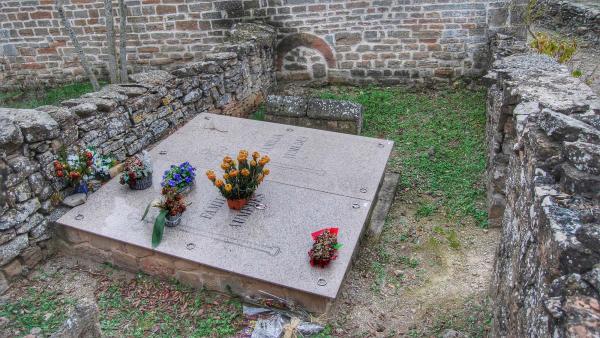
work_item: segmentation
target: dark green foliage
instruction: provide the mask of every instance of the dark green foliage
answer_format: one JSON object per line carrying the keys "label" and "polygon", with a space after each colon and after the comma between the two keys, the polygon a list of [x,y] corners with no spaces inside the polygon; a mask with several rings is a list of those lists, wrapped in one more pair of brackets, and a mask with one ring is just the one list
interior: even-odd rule
{"label": "dark green foliage", "polygon": [[153,227],[152,240],[152,244],[153,248],[155,248],[159,245],[161,241],[163,236],[165,223],[168,210],[162,209],[161,209],[158,215],[155,220],[154,226]]}
{"label": "dark green foliage", "polygon": [[43,89],[45,88],[26,90],[20,90],[8,92],[0,92],[0,107],[28,109],[46,105],[57,105],[61,102],[66,100],[80,97],[82,95],[93,91],[92,85],[88,82],[83,83],[73,83],[54,88]]}

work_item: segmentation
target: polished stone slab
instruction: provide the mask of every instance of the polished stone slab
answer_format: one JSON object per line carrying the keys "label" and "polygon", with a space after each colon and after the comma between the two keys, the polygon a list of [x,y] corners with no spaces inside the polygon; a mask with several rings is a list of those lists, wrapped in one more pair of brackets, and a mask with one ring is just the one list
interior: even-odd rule
{"label": "polished stone slab", "polygon": [[[154,210],[147,221],[139,220],[145,207],[150,201],[159,197],[161,174],[170,164],[188,161],[199,170],[196,185],[187,198],[191,204],[179,227],[166,229],[162,243],[156,248],[157,252],[239,275],[331,299],[336,297],[370,213],[393,143],[389,141],[209,114],[201,114],[151,150],[155,174],[152,188],[142,191],[134,191],[120,185],[116,179],[111,180],[97,192],[89,196],[87,203],[71,210],[57,221],[64,226],[144,248],[151,249],[152,218],[158,212]],[[228,209],[224,200],[203,174],[206,169],[218,169],[223,156],[229,154],[234,157],[239,149],[256,150],[269,155],[272,160],[269,166],[272,173],[259,188],[253,199],[243,210],[238,212]],[[340,227],[339,241],[344,244],[337,260],[325,269],[314,268],[309,265],[307,253],[313,243],[309,233],[330,226]]]}

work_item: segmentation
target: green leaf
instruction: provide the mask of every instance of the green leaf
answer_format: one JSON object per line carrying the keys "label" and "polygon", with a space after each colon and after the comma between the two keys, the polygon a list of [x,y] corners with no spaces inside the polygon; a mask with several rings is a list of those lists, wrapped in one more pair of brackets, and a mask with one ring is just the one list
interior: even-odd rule
{"label": "green leaf", "polygon": [[144,220],[148,213],[151,206],[152,206],[152,202],[150,202],[145,209],[145,210],[141,219],[142,220]]}
{"label": "green leaf", "polygon": [[334,249],[338,250],[344,245],[340,243],[336,243],[333,247]]}
{"label": "green leaf", "polygon": [[156,248],[160,243],[162,239],[164,231],[164,228],[166,220],[167,211],[165,210],[161,210],[156,219],[154,224],[152,236],[152,244],[153,248]]}

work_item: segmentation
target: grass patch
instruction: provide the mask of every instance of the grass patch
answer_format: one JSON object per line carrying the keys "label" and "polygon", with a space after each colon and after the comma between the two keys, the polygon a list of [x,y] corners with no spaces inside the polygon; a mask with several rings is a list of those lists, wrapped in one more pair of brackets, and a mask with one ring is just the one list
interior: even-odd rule
{"label": "grass patch", "polygon": [[102,284],[97,292],[97,297],[101,315],[100,322],[103,333],[108,336],[147,337],[228,337],[233,335],[240,329],[242,322],[241,304],[237,299],[190,288],[178,284],[155,280],[140,273],[134,280],[127,282],[114,282],[107,280]]}
{"label": "grass patch", "polygon": [[435,204],[433,203],[432,203],[425,202],[420,204],[419,208],[416,210],[416,214],[417,218],[421,218],[430,216],[434,214],[437,208]]}
{"label": "grass patch", "polygon": [[426,216],[438,212],[442,212],[452,219],[460,221],[466,218],[474,219],[478,225],[485,227],[487,218],[484,201],[484,188],[482,181],[485,165],[485,90],[474,91],[468,90],[444,91],[408,92],[400,88],[376,88],[330,87],[316,93],[322,98],[341,99],[348,100],[362,104],[364,108],[364,136],[386,138],[395,141],[395,153],[391,163],[392,169],[401,174],[401,182],[403,186],[434,197],[436,204],[424,203],[420,209],[421,215]]}
{"label": "grass patch", "polygon": [[264,121],[265,119],[266,105],[263,103],[262,102],[257,108],[249,117],[250,119],[260,121]]}
{"label": "grass patch", "polygon": [[[56,105],[65,100],[76,98],[86,93],[93,92],[93,88],[89,82],[84,82],[80,83],[73,83],[54,88],[43,89],[45,88],[26,90],[20,90],[8,92],[0,92],[0,107],[4,107],[26,109],[36,108],[37,107],[47,105]],[[102,85],[106,83],[101,83]]]}
{"label": "grass patch", "polygon": [[29,288],[25,294],[15,301],[6,303],[0,305],[0,317],[4,317],[9,320],[8,325],[2,329],[7,333],[10,332],[17,336],[24,336],[30,333],[32,328],[40,328],[43,335],[49,335],[58,329],[66,319],[68,311],[74,306],[75,301],[72,299],[51,291]]}
{"label": "grass patch", "polygon": [[433,317],[426,327],[420,330],[413,330],[412,334],[416,337],[439,337],[443,334],[445,330],[451,329],[462,333],[468,337],[488,337],[490,333],[493,318],[490,300],[486,299],[481,300],[475,299],[467,299],[460,307],[443,312],[439,312]]}

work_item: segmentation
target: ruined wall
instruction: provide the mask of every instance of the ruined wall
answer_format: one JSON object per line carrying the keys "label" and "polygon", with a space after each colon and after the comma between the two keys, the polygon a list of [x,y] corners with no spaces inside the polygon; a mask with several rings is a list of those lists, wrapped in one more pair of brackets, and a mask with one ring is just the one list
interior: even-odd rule
{"label": "ruined wall", "polygon": [[[490,30],[503,29],[516,22],[507,7],[508,0],[332,0],[326,2],[315,0],[128,0],[128,37],[127,59],[132,72],[154,69],[172,70],[177,65],[197,59],[220,43],[233,23],[243,21],[265,21],[278,28],[280,40],[278,58],[279,77],[287,79],[312,79],[349,83],[403,84],[446,82],[461,76],[471,77],[483,74],[487,65],[487,38]],[[84,75],[67,34],[62,28],[52,0],[0,0],[0,88],[34,85],[38,83],[58,83],[84,79]],[[102,0],[66,0],[66,12],[97,72],[106,74],[107,51]],[[514,12],[519,12],[520,6],[513,6]]]}
{"label": "ruined wall", "polygon": [[579,38],[587,42],[600,46],[600,2],[592,0],[576,0],[572,1],[556,0],[541,0],[539,4],[544,14],[540,20],[540,24],[544,27],[551,30],[560,32],[565,35]]}
{"label": "ruined wall", "polygon": [[0,108],[0,293],[6,289],[10,280],[36,265],[46,254],[47,242],[50,237],[49,218],[54,218],[56,192],[65,191],[64,182],[55,178],[52,162],[57,158],[57,152],[63,144],[69,148],[91,146],[103,154],[112,154],[121,160],[140,151],[160,139],[197,114],[204,112],[241,116],[255,109],[275,82],[273,59],[275,36],[273,28],[249,24],[239,24],[233,32],[230,43],[222,44],[216,53],[206,55],[204,60],[186,65],[171,72],[159,70],[131,75],[131,84],[106,86],[101,91],[63,102],[61,106],[46,106],[31,110]]}
{"label": "ruined wall", "polygon": [[600,99],[581,81],[572,77],[566,67],[543,55],[522,53],[510,56],[511,38],[501,36],[494,44],[496,60],[489,74],[487,141],[489,146],[488,181],[488,196],[495,209],[490,214],[502,227],[502,234],[494,266],[491,297],[494,301],[494,315],[493,336],[532,337],[598,336],[600,332],[600,214]]}

